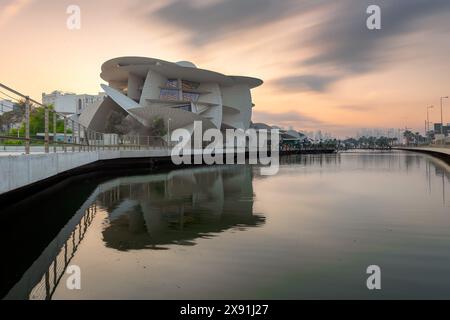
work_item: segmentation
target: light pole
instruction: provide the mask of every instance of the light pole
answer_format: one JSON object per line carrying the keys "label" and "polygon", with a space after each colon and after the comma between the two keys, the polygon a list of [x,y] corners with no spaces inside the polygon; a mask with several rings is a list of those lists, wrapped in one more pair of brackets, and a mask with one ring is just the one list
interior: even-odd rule
{"label": "light pole", "polygon": [[445,133],[443,131],[444,122],[443,121],[443,99],[447,99],[450,97],[446,96],[445,97],[441,97],[440,100],[440,106],[441,110],[440,108],[441,114],[441,134]]}
{"label": "light pole", "polygon": [[426,136],[430,130],[429,114],[429,110],[435,107],[433,106],[428,106],[427,109],[427,129]]}

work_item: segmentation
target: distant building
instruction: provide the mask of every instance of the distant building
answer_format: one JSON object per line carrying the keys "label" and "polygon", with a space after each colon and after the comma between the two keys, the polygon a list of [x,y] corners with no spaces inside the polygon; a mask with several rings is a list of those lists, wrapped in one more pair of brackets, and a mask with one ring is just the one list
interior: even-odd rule
{"label": "distant building", "polygon": [[308,138],[312,140],[314,140],[314,131],[309,131],[301,130],[303,131],[298,131],[307,137]]}
{"label": "distant building", "polygon": [[[281,128],[277,126],[270,126],[264,123],[251,123],[250,128],[256,130],[258,134],[262,130],[269,131],[273,129],[278,129],[280,134],[279,137],[279,142],[281,150],[286,151],[292,149],[298,148],[302,143],[309,142],[308,137],[303,133],[295,130],[291,127],[287,130]],[[269,133],[268,137],[271,135]]]}
{"label": "distant building", "polygon": [[250,128],[257,130],[270,130],[274,127],[272,127],[264,123],[253,123],[253,121],[250,125]]}
{"label": "distant building", "polygon": [[434,132],[435,134],[439,134],[443,133],[445,136],[449,136],[450,132],[450,124],[444,125],[443,127],[442,123],[435,123],[434,126]]}
{"label": "distant building", "polygon": [[8,100],[0,100],[0,115],[1,115],[6,112],[12,111],[14,107],[14,103],[12,101]]}
{"label": "distant building", "polygon": [[356,139],[358,139],[362,137],[372,137],[379,138],[383,137],[390,138],[396,138],[400,142],[403,138],[403,133],[401,130],[394,128],[383,129],[377,128],[363,128],[358,131],[356,135]]}
{"label": "distant building", "polygon": [[434,132],[439,134],[440,132],[441,134],[442,125],[441,123],[434,123]]}
{"label": "distant building", "polygon": [[53,105],[56,111],[63,114],[70,115],[80,115],[85,108],[90,105],[99,102],[103,101],[106,95],[104,93],[100,93],[97,95],[80,94],[70,93],[59,91],[54,91],[50,94],[42,93],[42,103],[45,105]]}
{"label": "distant building", "polygon": [[[6,132],[12,129],[19,129],[22,124],[22,118],[16,114],[17,115],[9,116],[6,121],[2,121],[0,125],[0,132]],[[17,109],[17,104],[9,100],[0,100],[0,116],[4,115],[5,113],[13,111]]]}

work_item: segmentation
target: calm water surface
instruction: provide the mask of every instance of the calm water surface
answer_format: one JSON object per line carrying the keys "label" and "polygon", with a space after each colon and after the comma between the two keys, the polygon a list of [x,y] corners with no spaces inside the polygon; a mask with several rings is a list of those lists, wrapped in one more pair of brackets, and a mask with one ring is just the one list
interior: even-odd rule
{"label": "calm water surface", "polygon": [[[89,180],[76,187],[75,182],[49,195],[61,205],[56,211],[33,205],[33,217],[43,215],[27,233],[28,241],[22,241],[25,248],[52,228],[52,235],[27,265],[26,254],[7,253],[12,266],[18,258],[24,273],[13,275],[18,279],[5,290],[6,298],[57,299],[254,299],[353,298],[366,299],[389,298],[450,298],[450,167],[440,160],[421,154],[398,152],[355,152],[332,155],[294,156],[283,158],[280,172],[275,176],[261,176],[256,166],[235,166],[199,167],[143,175]],[[366,267],[377,264],[382,270],[382,290],[375,292],[366,289]],[[66,287],[68,265],[80,266],[82,274],[82,289],[70,291]],[[43,222],[49,214],[66,217],[59,227],[46,226]],[[8,225],[8,230],[21,230],[28,219],[21,219]],[[12,270],[3,268],[2,279],[10,279]],[[72,198],[70,206],[60,199]]]}

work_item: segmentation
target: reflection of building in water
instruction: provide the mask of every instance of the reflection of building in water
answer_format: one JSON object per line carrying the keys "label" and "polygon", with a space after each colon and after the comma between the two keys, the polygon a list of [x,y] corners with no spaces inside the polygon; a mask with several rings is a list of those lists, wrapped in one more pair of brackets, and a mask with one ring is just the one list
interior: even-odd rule
{"label": "reflection of building in water", "polygon": [[174,243],[192,245],[195,239],[210,236],[230,228],[244,229],[247,227],[258,226],[264,223],[264,217],[253,215],[252,169],[248,166],[215,167],[211,168],[184,169],[164,174],[118,178],[99,185],[80,207],[70,220],[23,275],[20,280],[9,291],[4,299],[50,299],[72,259],[97,213],[105,208],[111,222],[102,234],[107,246],[121,250],[145,248],[151,248]]}
{"label": "reflection of building in water", "polygon": [[445,178],[445,180],[450,182],[450,171],[446,168],[442,166],[436,166],[435,169],[435,175],[440,177]]}
{"label": "reflection of building in water", "polygon": [[[449,189],[447,185],[446,189],[446,184],[450,183],[450,171],[448,166],[442,162],[440,166],[435,164],[435,168],[434,172],[435,176],[440,177],[441,177],[442,181],[442,200],[444,207],[447,206],[447,200],[448,198],[447,193]],[[428,178],[430,181],[431,177],[431,171],[432,170],[428,169]],[[429,191],[431,194],[431,183],[429,183]],[[437,161],[436,158],[435,161]]]}
{"label": "reflection of building in water", "polygon": [[[173,171],[166,175],[149,176],[151,181],[142,181],[121,186],[107,192],[100,196],[99,203],[108,209],[110,222],[103,232],[104,240],[107,246],[121,250],[150,248],[163,250],[162,246],[171,244],[194,245],[197,238],[207,237],[231,228],[244,228],[264,224],[264,218],[253,214],[252,168],[248,166],[224,166],[212,168],[201,168],[185,170]],[[119,193],[120,200],[116,201]]]}

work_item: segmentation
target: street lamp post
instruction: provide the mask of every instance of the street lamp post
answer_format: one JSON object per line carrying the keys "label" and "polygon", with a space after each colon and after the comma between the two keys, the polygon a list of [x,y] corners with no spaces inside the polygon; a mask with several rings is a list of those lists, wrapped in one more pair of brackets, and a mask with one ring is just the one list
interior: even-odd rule
{"label": "street lamp post", "polygon": [[441,134],[444,134],[443,129],[444,124],[443,119],[443,99],[447,99],[450,97],[446,96],[445,97],[441,97],[440,99],[440,103],[441,119]]}

